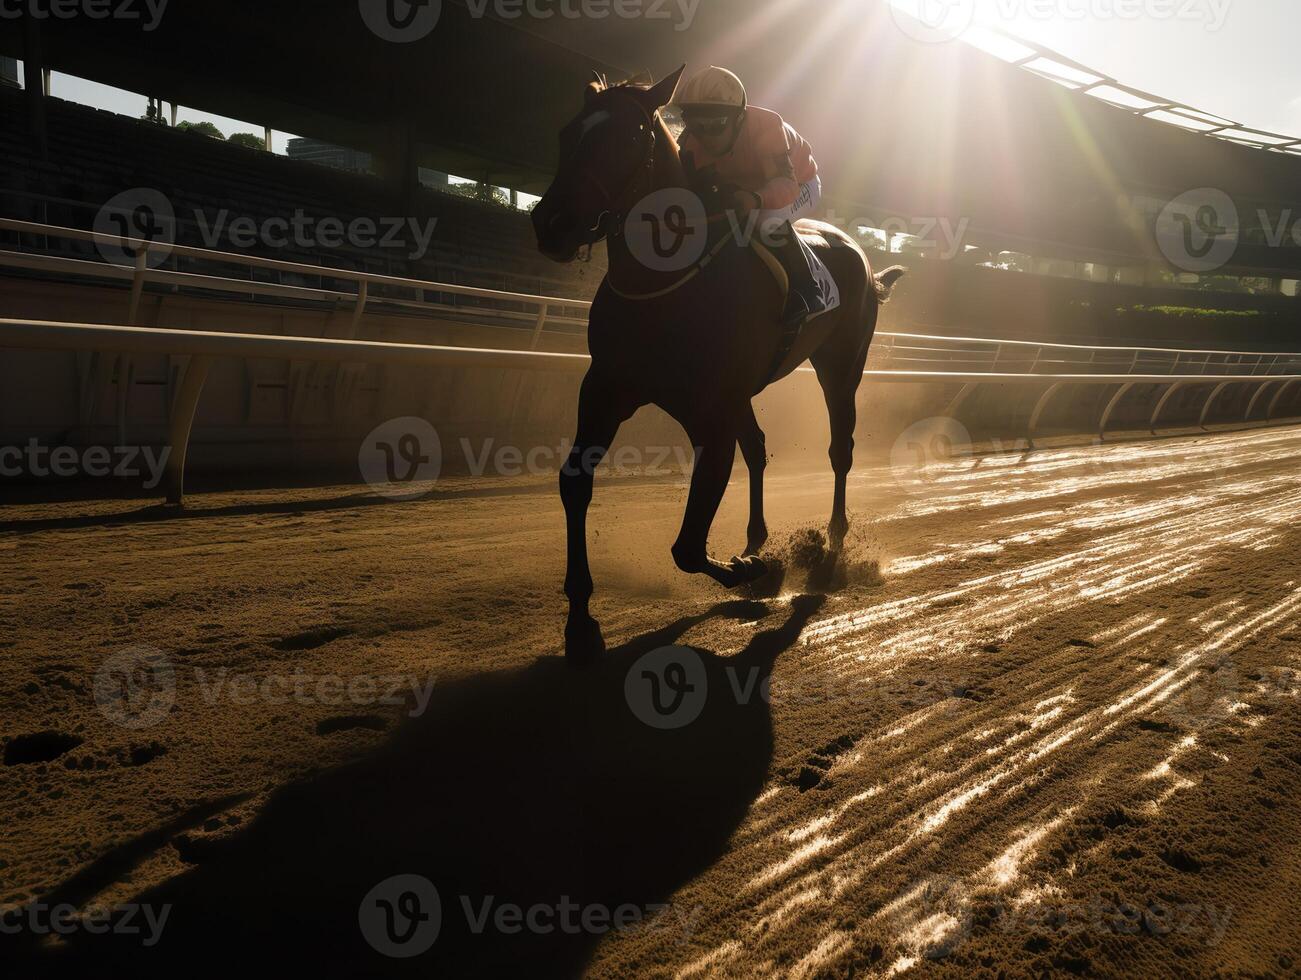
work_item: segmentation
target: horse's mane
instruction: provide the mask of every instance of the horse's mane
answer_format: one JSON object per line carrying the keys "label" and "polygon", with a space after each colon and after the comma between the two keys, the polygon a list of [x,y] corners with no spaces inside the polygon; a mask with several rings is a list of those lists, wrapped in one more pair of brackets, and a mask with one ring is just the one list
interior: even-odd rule
{"label": "horse's mane", "polygon": [[624,80],[612,83],[605,74],[593,71],[593,80],[599,92],[604,92],[616,89],[626,89],[647,90],[655,84],[653,77],[647,72],[641,72]]}

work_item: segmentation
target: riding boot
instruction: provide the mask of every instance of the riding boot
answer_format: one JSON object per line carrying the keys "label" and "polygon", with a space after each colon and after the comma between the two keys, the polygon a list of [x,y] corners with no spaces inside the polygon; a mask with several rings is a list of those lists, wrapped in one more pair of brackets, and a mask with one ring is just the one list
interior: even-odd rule
{"label": "riding boot", "polygon": [[782,326],[788,329],[797,329],[808,319],[825,311],[826,303],[821,286],[814,277],[811,266],[812,257],[791,223],[785,222],[778,233],[779,247],[774,249],[788,276],[789,286],[786,306],[781,318]]}

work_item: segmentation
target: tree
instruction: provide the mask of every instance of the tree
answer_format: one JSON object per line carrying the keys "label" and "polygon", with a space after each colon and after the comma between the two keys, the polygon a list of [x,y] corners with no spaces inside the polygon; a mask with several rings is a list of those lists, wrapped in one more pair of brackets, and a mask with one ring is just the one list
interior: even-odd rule
{"label": "tree", "polygon": [[505,207],[510,207],[509,197],[501,190],[487,183],[467,184],[451,184],[441,190],[450,194]]}
{"label": "tree", "polygon": [[266,150],[264,138],[253,133],[243,132],[233,134],[227,138],[227,142],[252,149],[259,150]]}
{"label": "tree", "polygon": [[179,131],[185,131],[198,133],[198,134],[219,140],[226,139],[219,129],[212,123],[208,121],[196,122],[184,121],[179,123],[175,128]]}

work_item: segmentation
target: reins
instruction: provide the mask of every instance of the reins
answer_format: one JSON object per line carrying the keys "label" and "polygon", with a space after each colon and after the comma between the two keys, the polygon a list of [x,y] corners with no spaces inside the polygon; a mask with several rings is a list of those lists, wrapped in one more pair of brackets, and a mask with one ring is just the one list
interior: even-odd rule
{"label": "reins", "polygon": [[[660,298],[678,290],[704,271],[728,244],[728,238],[725,234],[704,257],[699,260],[680,278],[665,288],[645,293],[629,293],[616,286],[608,270],[605,282],[618,297],[631,301],[645,301]],[[656,130],[658,113],[647,113],[644,106],[634,98],[634,102],[646,117],[646,130],[650,136],[645,155],[645,162],[633,173],[619,198],[625,198],[633,195],[642,179],[653,171],[658,137]],[[596,225],[592,230],[597,231],[606,219],[612,216],[616,219],[614,229],[608,233],[609,237],[622,237],[622,224],[629,207],[611,210],[615,200],[596,176],[584,170],[582,175],[596,186],[609,207],[598,217]],[[706,223],[711,225],[727,217],[728,211],[706,216]]]}

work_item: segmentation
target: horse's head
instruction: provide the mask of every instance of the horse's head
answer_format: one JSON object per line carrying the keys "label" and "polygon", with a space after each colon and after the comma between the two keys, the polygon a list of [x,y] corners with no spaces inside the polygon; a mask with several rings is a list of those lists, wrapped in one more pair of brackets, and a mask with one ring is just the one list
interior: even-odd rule
{"label": "horse's head", "polygon": [[635,203],[635,193],[647,194],[651,188],[646,183],[654,157],[658,126],[656,112],[671,101],[683,69],[679,69],[658,83],[648,87],[626,84],[609,86],[599,79],[586,87],[583,111],[561,131],[558,171],[549,189],[534,208],[532,218],[540,251],[558,262],[572,261],[580,247],[603,240],[621,214]]}

